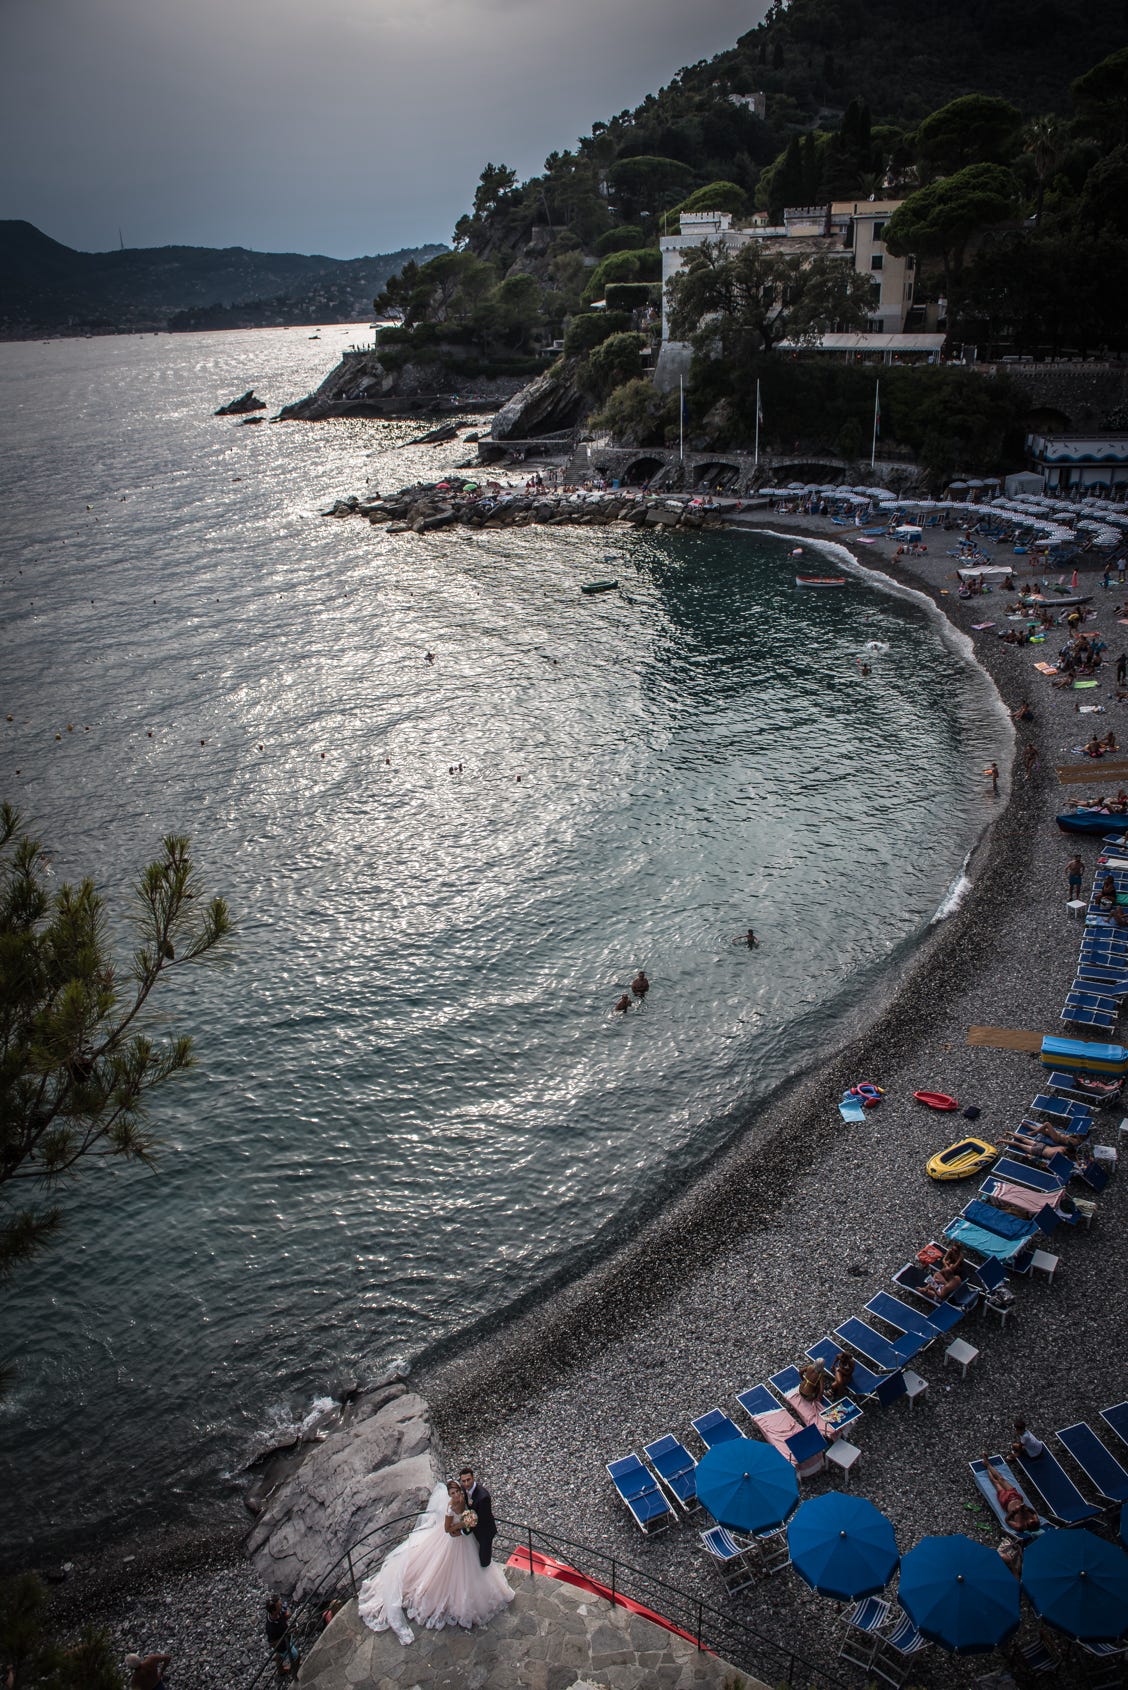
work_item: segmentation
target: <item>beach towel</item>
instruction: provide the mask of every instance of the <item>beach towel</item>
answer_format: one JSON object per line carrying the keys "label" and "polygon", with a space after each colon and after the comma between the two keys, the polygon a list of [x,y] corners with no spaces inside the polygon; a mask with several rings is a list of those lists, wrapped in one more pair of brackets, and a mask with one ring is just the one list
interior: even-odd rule
{"label": "beach towel", "polygon": [[781,1407],[778,1411],[753,1416],[755,1424],[763,1437],[796,1468],[799,1477],[806,1477],[821,1470],[823,1459],[821,1454],[811,1458],[797,1466],[785,1440],[797,1433],[797,1426],[794,1417]]}
{"label": "beach towel", "polygon": [[1078,690],[1097,687],[1100,683],[1096,680],[1078,680],[1073,683],[1074,690]]}
{"label": "beach towel", "polygon": [[1028,1239],[1007,1240],[997,1233],[985,1230],[962,1218],[958,1218],[945,1229],[945,1236],[951,1240],[960,1242],[977,1254],[985,1257],[989,1256],[1005,1262],[1011,1261],[1022,1254],[1028,1247]]}
{"label": "beach towel", "polygon": [[1008,1214],[978,1199],[973,1199],[967,1206],[965,1218],[974,1225],[980,1225],[1002,1237],[1016,1240],[1029,1237],[1037,1230],[1030,1222],[1017,1216]]}
{"label": "beach towel", "polygon": [[993,1196],[996,1201],[1018,1208],[1032,1217],[1037,1214],[1045,1207],[1050,1207],[1056,1210],[1060,1205],[1064,1193],[1048,1194],[1032,1190],[1027,1187],[1003,1181],[996,1181]]}
{"label": "beach towel", "polygon": [[788,1401],[797,1417],[806,1425],[814,1424],[828,1441],[833,1441],[841,1434],[835,1424],[835,1405],[822,1405],[804,1400],[797,1391],[785,1393]]}
{"label": "beach towel", "polygon": [[993,620],[971,625],[974,631],[982,631],[994,627],[995,623]]}
{"label": "beach towel", "polygon": [[1047,675],[1055,675],[1057,672],[1057,666],[1041,661],[1034,664],[1035,670]]}

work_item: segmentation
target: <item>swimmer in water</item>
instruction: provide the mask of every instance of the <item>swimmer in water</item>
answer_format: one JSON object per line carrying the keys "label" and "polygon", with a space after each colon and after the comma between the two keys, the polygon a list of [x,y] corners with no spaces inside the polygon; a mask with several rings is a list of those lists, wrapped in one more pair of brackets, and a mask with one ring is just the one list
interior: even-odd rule
{"label": "swimmer in water", "polygon": [[733,939],[732,944],[743,946],[751,950],[759,947],[759,942],[753,929],[749,928],[745,934],[740,935]]}
{"label": "swimmer in water", "polygon": [[644,971],[640,969],[631,983],[631,992],[640,999],[644,998],[649,989],[650,983]]}
{"label": "swimmer in water", "polygon": [[631,1009],[631,997],[629,992],[624,992],[613,1008],[613,1013],[625,1013]]}

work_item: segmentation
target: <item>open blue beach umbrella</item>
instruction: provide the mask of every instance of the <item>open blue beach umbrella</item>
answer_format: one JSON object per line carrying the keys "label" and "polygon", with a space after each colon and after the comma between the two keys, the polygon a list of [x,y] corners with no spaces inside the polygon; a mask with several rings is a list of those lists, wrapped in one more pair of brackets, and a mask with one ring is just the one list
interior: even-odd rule
{"label": "open blue beach umbrella", "polygon": [[805,1501],[790,1521],[787,1532],[792,1564],[799,1576],[816,1592],[844,1601],[853,1601],[883,1591],[896,1568],[899,1557],[892,1523],[870,1501],[844,1493],[832,1492]]}
{"label": "open blue beach umbrella", "polygon": [[1051,1529],[1024,1548],[1021,1585],[1037,1614],[1057,1629],[1074,1638],[1089,1642],[1116,1642],[1128,1633],[1128,1554],[1116,1544],[1105,1541],[1086,1529],[1063,1530]]}
{"label": "open blue beach umbrella", "polygon": [[792,1513],[798,1500],[798,1482],[795,1468],[782,1454],[766,1443],[740,1438],[727,1441],[710,1449],[698,1464],[696,1478],[698,1500],[719,1524],[736,1531],[751,1533],[779,1525]]}
{"label": "open blue beach umbrella", "polygon": [[1020,1619],[1019,1584],[996,1551],[961,1534],[927,1537],[902,1558],[899,1586],[899,1602],[921,1634],[955,1653],[983,1653],[998,1647],[1016,1632]]}

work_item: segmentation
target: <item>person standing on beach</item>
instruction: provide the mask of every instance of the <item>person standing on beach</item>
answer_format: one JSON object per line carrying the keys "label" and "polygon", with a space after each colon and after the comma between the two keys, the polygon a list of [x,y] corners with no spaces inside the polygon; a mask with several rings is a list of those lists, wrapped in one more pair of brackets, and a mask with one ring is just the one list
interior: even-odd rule
{"label": "person standing on beach", "polygon": [[999,785],[999,771],[996,762],[993,762],[985,772],[990,776],[992,783],[992,794],[997,796]]}
{"label": "person standing on beach", "polygon": [[1128,670],[1128,656],[1123,652],[1117,657],[1116,670],[1116,682],[1118,687],[1124,687]]}
{"label": "person standing on beach", "polygon": [[1066,870],[1070,900],[1080,899],[1084,867],[1083,859],[1078,855],[1074,855],[1066,865]]}

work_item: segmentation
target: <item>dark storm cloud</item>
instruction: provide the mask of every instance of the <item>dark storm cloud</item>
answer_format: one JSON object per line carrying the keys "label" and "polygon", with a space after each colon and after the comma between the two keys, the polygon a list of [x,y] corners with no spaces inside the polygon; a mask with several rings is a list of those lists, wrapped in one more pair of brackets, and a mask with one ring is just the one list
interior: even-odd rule
{"label": "dark storm cloud", "polygon": [[525,176],[541,168],[547,152],[568,147],[597,120],[633,105],[682,66],[727,47],[763,14],[759,0],[402,0],[3,0],[0,15],[0,216],[26,218],[69,245],[96,250],[115,246],[119,225],[129,246],[181,243],[324,252],[341,257],[449,237],[486,161],[507,162]]}

